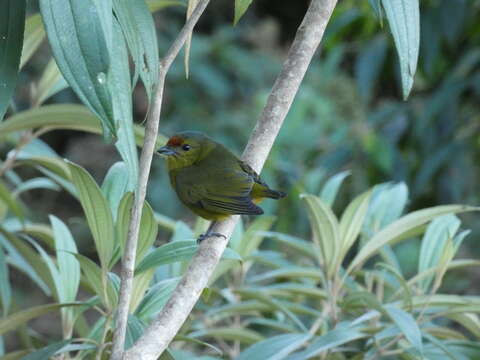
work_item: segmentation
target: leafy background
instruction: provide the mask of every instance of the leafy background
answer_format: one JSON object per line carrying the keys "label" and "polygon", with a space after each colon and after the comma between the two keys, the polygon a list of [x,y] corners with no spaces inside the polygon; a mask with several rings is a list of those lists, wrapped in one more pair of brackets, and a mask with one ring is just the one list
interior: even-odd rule
{"label": "leafy background", "polygon": [[[451,214],[431,223],[426,234],[384,250],[375,266],[359,276],[357,287],[351,286],[339,297],[337,305],[347,324],[339,322],[334,313],[321,314],[340,280],[318,270],[326,260],[318,256],[326,235],[316,234],[315,214],[340,214],[355,197],[373,187],[369,209],[364,209],[360,241],[361,245],[406,212],[451,203],[478,205],[480,97],[480,2],[476,0],[421,1],[421,43],[418,67],[410,98],[403,102],[398,62],[388,25],[371,9],[374,2],[346,0],[339,2],[326,33],[321,51],[312,64],[261,175],[272,187],[288,191],[286,200],[261,204],[270,216],[245,220],[231,241],[231,248],[214,277],[218,280],[204,297],[169,354],[177,359],[204,356],[247,359],[272,357],[288,343],[292,359],[312,358],[324,349],[337,349],[331,356],[362,352],[374,358],[391,339],[413,359],[430,350],[430,358],[449,358],[449,351],[472,360],[480,350],[466,341],[478,339],[480,332],[478,314],[478,265],[474,262],[453,263],[458,270],[444,274],[451,261],[434,255],[458,251],[460,258],[479,258],[476,242],[479,230],[476,212],[463,215],[461,229],[472,229],[470,236],[460,230],[459,218]],[[26,231],[32,245],[25,248],[25,239],[2,232],[2,244],[8,257],[0,259],[12,287],[1,290],[4,315],[23,309],[38,309],[28,327],[22,324],[4,337],[6,351],[56,346],[52,354],[66,346],[79,346],[90,357],[92,343],[67,342],[72,333],[107,342],[109,318],[89,308],[72,329],[72,321],[82,310],[72,307],[37,318],[49,309],[33,307],[52,302],[52,297],[60,302],[88,301],[108,314],[114,308],[118,280],[104,269],[113,266],[120,253],[99,241],[106,234],[95,234],[94,218],[83,217],[88,205],[71,196],[83,186],[94,189],[93,180],[74,164],[59,163],[63,157],[85,168],[108,195],[124,185],[117,183],[115,174],[129,174],[136,161],[110,168],[120,158],[114,146],[103,141],[97,121],[86,110],[65,105],[58,118],[71,120],[70,125],[53,126],[21,150],[14,173],[2,173],[2,196],[15,187],[15,205],[1,206],[2,229],[18,229],[18,219],[28,218],[32,227]],[[255,122],[308,2],[254,2],[239,23],[233,28],[233,1],[216,1],[198,24],[190,49],[190,72],[187,80],[182,59],[176,61],[168,76],[160,132],[167,136],[182,129],[202,130],[240,153]],[[145,217],[146,230],[142,236],[146,250],[154,241],[157,249],[138,262],[150,292],[138,297],[127,337],[131,345],[151,316],[161,308],[196,248],[192,239],[205,227],[181,206],[169,186],[164,164],[157,158],[151,178],[148,199],[152,209]],[[78,97],[55,72],[49,44],[42,40],[37,3],[31,0],[27,7],[33,52],[21,63],[18,84],[4,123],[39,105],[80,103]],[[160,56],[164,53],[184,22],[186,5],[180,1],[165,2],[151,1],[150,5],[160,4],[154,16]],[[94,201],[112,209],[109,239],[121,229],[129,200],[128,196],[107,204],[111,198],[96,187]],[[4,162],[11,150],[29,138],[27,117],[15,121],[25,127],[0,130],[0,149]],[[138,126],[144,121],[148,107],[148,73],[136,74],[131,65],[131,74],[142,78],[133,92],[134,119]],[[8,242],[30,261],[33,256],[43,260],[30,272],[17,270],[23,266]],[[365,320],[378,332],[373,344],[367,342],[360,315],[378,313]],[[82,276],[65,289],[50,273],[78,276],[81,267]],[[432,266],[439,266],[435,274],[420,281],[406,282]],[[433,332],[424,329],[433,326],[436,311],[447,313]],[[49,165],[33,159],[38,153],[58,160]],[[404,299],[394,290],[405,284],[410,294]],[[334,320],[318,325],[312,319],[328,315]],[[355,258],[352,252],[344,253],[346,268]],[[442,346],[435,347],[434,336],[450,341]],[[102,276],[109,276],[112,285],[102,285]],[[404,301],[405,308],[391,307],[397,301]],[[56,238],[64,239],[70,245],[58,245]],[[445,294],[472,295],[460,299]],[[49,122],[53,114],[46,112],[43,119]],[[446,308],[464,309],[449,314]],[[320,196],[302,198],[304,193]]]}

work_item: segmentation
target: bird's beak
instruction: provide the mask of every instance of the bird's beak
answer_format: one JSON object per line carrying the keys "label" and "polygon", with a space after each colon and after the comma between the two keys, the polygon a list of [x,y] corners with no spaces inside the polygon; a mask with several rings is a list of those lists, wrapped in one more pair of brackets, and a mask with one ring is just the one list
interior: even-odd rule
{"label": "bird's beak", "polygon": [[176,153],[176,152],[167,146],[164,146],[159,149],[158,149],[156,153],[159,155],[163,156],[167,156],[175,155]]}

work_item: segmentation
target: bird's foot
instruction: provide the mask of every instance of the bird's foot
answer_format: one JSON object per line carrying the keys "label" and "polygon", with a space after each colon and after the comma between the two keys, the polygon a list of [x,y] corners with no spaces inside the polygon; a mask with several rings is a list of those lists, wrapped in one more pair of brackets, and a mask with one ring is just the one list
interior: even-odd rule
{"label": "bird's foot", "polygon": [[225,239],[227,239],[226,236],[220,233],[216,232],[211,232],[209,231],[205,233],[200,235],[197,240],[198,245],[199,244],[204,240],[209,237],[222,237]]}

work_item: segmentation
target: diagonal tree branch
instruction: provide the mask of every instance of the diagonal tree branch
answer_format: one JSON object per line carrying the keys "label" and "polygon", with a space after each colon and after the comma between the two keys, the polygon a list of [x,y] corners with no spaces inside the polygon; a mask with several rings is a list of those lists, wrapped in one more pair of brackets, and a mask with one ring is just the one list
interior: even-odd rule
{"label": "diagonal tree branch", "polygon": [[[243,157],[256,171],[260,172],[296,94],[314,54],[323,36],[324,31],[336,4],[337,0],[312,0],[302,23],[298,29],[293,43],[281,70],[268,98],[267,103],[254,129],[244,152]],[[201,244],[198,251],[192,260],[182,279],[169,300],[160,313],[133,347],[125,352],[124,360],[155,360],[167,347],[190,313],[201,294],[220,259],[228,241],[222,238],[206,238]],[[223,222],[215,224],[212,231],[224,234],[229,239],[235,225],[238,220],[238,216],[234,216]]]}
{"label": "diagonal tree branch", "polygon": [[132,289],[137,245],[141,215],[146,195],[147,186],[153,154],[155,150],[162,103],[164,86],[166,75],[171,65],[208,4],[210,0],[200,0],[195,9],[177,37],[165,55],[160,62],[160,66],[159,77],[154,101],[148,114],[146,125],[144,143],[141,153],[138,184],[134,202],[132,209],[124,255],[122,259],[121,280],[121,284],[116,322],[116,328],[114,333],[111,360],[122,360]]}

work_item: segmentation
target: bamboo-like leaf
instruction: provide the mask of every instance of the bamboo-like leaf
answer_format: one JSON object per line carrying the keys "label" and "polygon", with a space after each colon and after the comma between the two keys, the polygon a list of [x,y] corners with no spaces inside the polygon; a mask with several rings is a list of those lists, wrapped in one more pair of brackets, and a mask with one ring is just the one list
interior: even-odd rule
{"label": "bamboo-like leaf", "polygon": [[202,330],[195,331],[189,334],[190,337],[217,337],[221,338],[225,340],[236,340],[242,343],[246,344],[250,344],[258,342],[263,340],[264,338],[262,335],[255,331],[243,328],[227,327],[220,327],[216,328],[213,328]]}
{"label": "bamboo-like leaf", "polygon": [[234,25],[236,25],[251,4],[253,0],[235,0],[234,20]]}
{"label": "bamboo-like leaf", "polygon": [[104,136],[109,140],[116,135],[116,125],[113,118],[112,100],[107,85],[107,76],[110,65],[110,57],[98,10],[92,0],[77,1],[73,0],[40,0],[40,9],[52,50],[57,64],[65,79],[82,101],[101,119]]}
{"label": "bamboo-like leaf", "polygon": [[135,65],[134,86],[139,75],[143,82],[150,102],[158,80],[159,62],[159,53],[155,27],[152,16],[144,0],[133,1],[127,0],[113,0],[115,12],[126,40]]}
{"label": "bamboo-like leaf", "polygon": [[[101,126],[99,121],[85,106],[70,104],[56,104],[54,105],[49,105],[21,112],[16,114],[0,124],[0,138],[2,138],[10,133],[30,129],[45,128],[45,130],[54,130],[58,129],[77,130],[84,131],[97,134],[101,134]],[[134,130],[135,132],[135,140],[138,145],[143,145],[144,130],[142,126],[136,125]],[[158,147],[168,140],[165,136],[160,134],[157,140]]]}
{"label": "bamboo-like leaf", "polygon": [[422,334],[418,325],[412,315],[406,312],[399,308],[387,304],[384,308],[388,314],[390,318],[398,327],[404,335],[405,337],[420,354],[423,354]]}
{"label": "bamboo-like leaf", "polygon": [[23,221],[24,219],[24,213],[22,207],[18,201],[18,199],[16,199],[12,196],[12,192],[6,187],[2,181],[0,181],[0,202],[3,202],[12,213],[21,220]]}
{"label": "bamboo-like leaf", "polygon": [[90,230],[92,234],[102,267],[104,271],[108,268],[115,247],[113,219],[111,211],[106,200],[97,184],[88,172],[81,167],[69,161],[68,166],[70,170],[72,181],[77,190],[79,199],[85,214]]}
{"label": "bamboo-like leaf", "polygon": [[50,304],[37,306],[29,308],[28,309],[19,311],[7,317],[0,319],[0,336],[7,332],[15,329],[32,319],[36,318],[43,315],[55,310],[65,307],[78,306],[82,303],[65,303],[63,304]]}
{"label": "bamboo-like leaf", "polygon": [[146,295],[143,298],[136,310],[135,313],[139,318],[146,321],[156,315],[163,307],[169,299],[171,294],[176,287],[180,279],[178,278],[172,278],[159,282],[150,288]]}
{"label": "bamboo-like leaf", "polygon": [[3,247],[0,244],[0,296],[3,313],[3,317],[7,316],[10,308],[11,302],[11,287],[9,279],[9,272],[7,263],[6,258]]}
{"label": "bamboo-like leaf", "polygon": [[[107,79],[108,87],[112,97],[114,122],[118,125],[117,134],[118,140],[115,144],[128,170],[128,182],[127,187],[129,191],[134,191],[138,177],[138,157],[135,143],[132,100],[130,78],[129,59],[124,37],[117,19],[113,20],[113,44],[115,45],[110,47],[110,53],[113,60],[109,74]],[[140,3],[144,1],[128,2],[134,4]]]}
{"label": "bamboo-like leaf", "polygon": [[364,222],[365,217],[367,213],[371,192],[372,191],[368,191],[355,198],[347,207],[341,217],[339,227],[339,236],[341,240],[339,261],[343,261],[343,259],[357,238]]}
{"label": "bamboo-like leaf", "polygon": [[340,187],[347,176],[349,176],[351,172],[347,170],[348,171],[343,171],[331,177],[325,184],[322,188],[319,198],[327,205],[331,207],[333,204]]}
{"label": "bamboo-like leaf", "polygon": [[378,252],[384,245],[389,244],[391,245],[402,238],[402,235],[418,227],[423,225],[438,216],[451,213],[457,213],[469,211],[478,211],[480,208],[462,205],[444,205],[420,210],[413,212],[402,217],[389,225],[376,234],[374,237],[367,242],[350,264],[346,272],[346,274],[350,273],[354,268]]}
{"label": "bamboo-like leaf", "polygon": [[238,244],[239,248],[231,247],[236,251],[244,258],[246,258],[256,251],[264,238],[262,232],[269,230],[273,223],[276,217],[268,216],[263,216],[255,219],[242,236],[242,241]]}
{"label": "bamboo-like leaf", "polygon": [[136,269],[136,275],[151,268],[166,264],[170,264],[184,260],[189,260],[195,253],[198,247],[196,241],[174,241],[159,247],[146,256],[138,265]]}
{"label": "bamboo-like leaf", "polygon": [[300,352],[294,354],[287,359],[291,360],[299,360],[310,359],[314,357],[323,353],[328,350],[355,340],[366,337],[367,335],[354,328],[338,328],[333,330],[332,330],[319,337],[316,337],[314,341],[304,350]]}
{"label": "bamboo-like leaf", "polygon": [[339,226],[337,218],[329,206],[328,206],[318,197],[311,195],[304,194],[300,196],[306,203],[314,240],[318,247],[321,253],[321,261],[325,267],[327,275],[330,278],[333,274],[335,265],[338,259],[340,242]]}
{"label": "bamboo-like leaf", "polygon": [[9,105],[12,96],[16,86],[24,35],[26,0],[6,0],[2,2],[2,11],[0,11],[0,123],[3,118]]}
{"label": "bamboo-like leaf", "polygon": [[[453,244],[452,240],[459,228],[461,223],[459,219],[454,214],[446,214],[435,219],[429,224],[422,240],[419,257],[418,274],[428,269],[437,266],[442,258],[446,253],[446,247],[449,239],[451,243],[451,248],[448,255],[453,257]],[[424,291],[429,287],[433,279],[433,276],[425,278],[419,284]]]}
{"label": "bamboo-like leaf", "polygon": [[17,186],[13,194],[17,197],[24,192],[36,189],[47,189],[55,191],[59,191],[60,187],[53,181],[47,178],[43,177],[36,177],[38,178],[33,178],[23,182]]}
{"label": "bamboo-like leaf", "polygon": [[419,0],[398,0],[394,1],[388,0],[382,0],[382,4],[392,33],[399,58],[403,92],[403,98],[407,99],[412,87],[417,65],[420,41],[420,27],[419,4]]}
{"label": "bamboo-like leaf", "polygon": [[152,12],[152,13],[165,8],[167,7],[176,6],[181,6],[185,7],[186,5],[185,1],[179,0],[147,0],[147,5],[150,12]]}
{"label": "bamboo-like leaf", "polygon": [[27,17],[25,24],[24,39],[23,46],[20,63],[20,70],[24,66],[41,44],[45,37],[45,30],[39,13]]}
{"label": "bamboo-like leaf", "polygon": [[56,353],[74,340],[69,339],[71,340],[63,340],[63,341],[52,344],[49,345],[43,348],[31,353],[28,355],[22,358],[22,360],[41,360],[50,359],[53,355],[58,354]]}
{"label": "bamboo-like leaf", "polygon": [[290,334],[277,335],[257,343],[244,350],[236,359],[239,360],[278,360],[283,359],[288,355],[302,346],[311,338],[311,334],[294,333]]}
{"label": "bamboo-like leaf", "polygon": [[[69,86],[65,79],[63,77],[59,70],[57,64],[52,57],[43,71],[34,93],[33,100],[34,106],[37,107],[41,105],[45,100]],[[95,121],[99,122],[98,120],[95,116]]]}
{"label": "bamboo-like leaf", "polygon": [[113,215],[114,220],[116,221],[118,208],[121,200],[127,190],[128,180],[128,176],[127,169],[124,162],[117,162],[111,166],[106,175],[102,184],[101,189],[108,202]]}
{"label": "bamboo-like leaf", "polygon": [[130,313],[134,313],[137,307],[140,303],[149,287],[151,281],[155,273],[155,269],[150,269],[134,277],[133,282],[133,286],[130,305]]}

